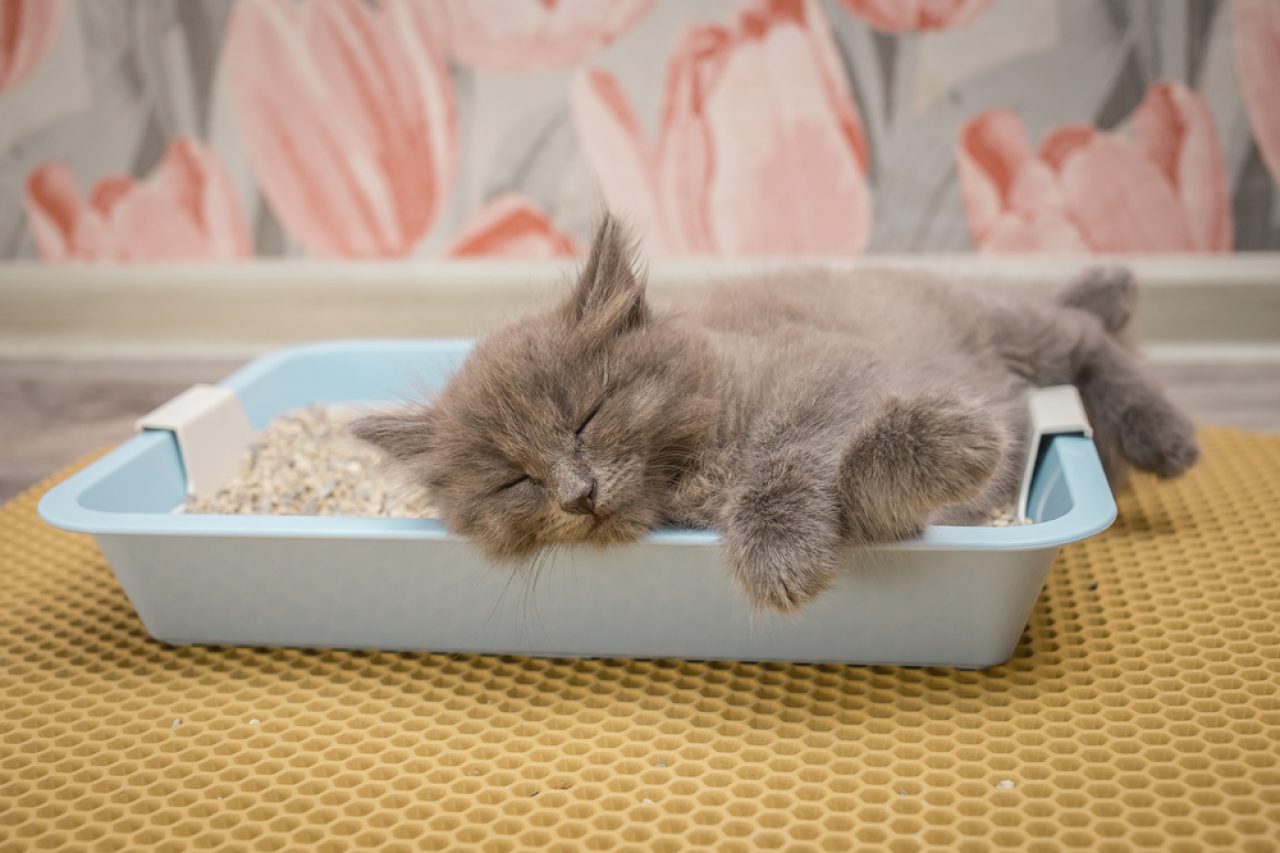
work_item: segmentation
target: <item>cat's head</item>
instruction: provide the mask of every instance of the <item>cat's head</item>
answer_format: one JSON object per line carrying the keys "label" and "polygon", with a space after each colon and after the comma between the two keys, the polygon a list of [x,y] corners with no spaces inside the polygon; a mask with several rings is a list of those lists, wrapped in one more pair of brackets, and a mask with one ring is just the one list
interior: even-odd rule
{"label": "cat's head", "polygon": [[649,310],[642,280],[632,264],[628,242],[615,220],[605,217],[572,294],[561,305],[513,323],[478,342],[465,362],[433,402],[359,420],[352,431],[407,467],[412,477],[428,488],[450,529],[473,539],[495,558],[520,559],[548,545],[573,543],[612,544],[639,539],[660,520],[674,482],[711,429],[715,409],[708,395],[708,363],[703,346],[673,321]]}

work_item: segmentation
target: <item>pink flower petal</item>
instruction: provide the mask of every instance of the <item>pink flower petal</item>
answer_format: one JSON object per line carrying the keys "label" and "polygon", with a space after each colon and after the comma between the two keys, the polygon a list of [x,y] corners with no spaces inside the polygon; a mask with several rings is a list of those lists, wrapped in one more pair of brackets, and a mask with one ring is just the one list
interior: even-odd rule
{"label": "pink flower petal", "polygon": [[117,238],[117,253],[112,260],[128,262],[182,261],[196,259],[221,259],[214,253],[206,234],[184,208],[165,192],[159,184],[149,183],[137,187],[134,191],[119,199],[112,209],[107,223]]}
{"label": "pink flower petal", "polygon": [[87,261],[113,258],[117,253],[117,245],[103,218],[84,198],[71,171],[62,163],[48,163],[32,171],[26,182],[25,205],[28,217],[28,227],[41,258],[49,263],[74,260]]}
{"label": "pink flower petal", "polygon": [[1026,214],[1052,211],[1064,214],[1066,205],[1057,177],[1050,167],[1040,160],[1029,160],[1016,176],[1005,201],[1010,210]]}
{"label": "pink flower petal", "polygon": [[63,261],[71,256],[73,234],[81,217],[85,215],[87,208],[74,176],[64,164],[49,163],[35,169],[29,174],[25,183],[24,203],[27,212],[29,232],[42,258],[47,261]]}
{"label": "pink flower petal", "polygon": [[809,19],[807,27],[794,19],[791,7],[803,8],[806,15],[818,17],[817,8],[788,2],[761,5],[761,26],[754,25],[751,5],[746,6],[741,35],[705,105],[705,117],[717,157],[710,193],[710,212],[716,247],[726,254],[854,254],[864,249],[870,230],[870,199],[859,151],[850,141],[841,112],[832,108],[825,65],[814,58],[813,40],[825,38],[825,21]]}
{"label": "pink flower petal", "polygon": [[450,80],[425,31],[425,12],[407,0],[385,0],[374,7],[360,0],[333,0],[296,6],[288,0],[245,0],[234,7],[224,48],[231,81],[236,118],[263,191],[288,230],[317,254],[332,256],[392,256],[405,254],[428,232],[448,196],[456,163],[456,129]]}
{"label": "pink flower petal", "polygon": [[90,192],[89,201],[90,207],[97,213],[104,217],[108,217],[116,204],[136,188],[138,182],[130,175],[112,175],[100,179]]}
{"label": "pink flower petal", "polygon": [[252,253],[251,240],[229,177],[221,162],[210,148],[192,139],[178,138],[171,143],[164,159],[154,172],[151,180],[166,198],[187,216],[206,242],[206,257],[228,260],[248,257]]}
{"label": "pink flower petal", "polygon": [[1232,241],[1232,224],[1227,183],[1221,150],[1211,114],[1201,97],[1181,83],[1161,83],[1151,87],[1132,117],[1132,129],[1137,145],[1166,177],[1179,197],[1190,229],[1193,248],[1204,251],[1230,251]]}
{"label": "pink flower petal", "polygon": [[648,250],[660,253],[665,246],[665,239],[653,192],[655,178],[648,148],[638,121],[624,92],[611,74],[598,70],[589,70],[575,76],[571,88],[572,113],[580,144],[600,184],[603,195],[610,209],[629,225],[645,237]]}
{"label": "pink flower petal", "polygon": [[[356,145],[339,123],[331,121],[325,100],[325,84],[303,41],[303,25],[311,19],[313,5],[299,6],[291,12],[292,4],[258,0],[246,0],[233,6],[224,47],[236,118],[264,195],[291,234],[316,253],[333,256],[375,254],[380,246],[365,223],[371,216],[343,148],[356,155]],[[375,177],[371,182],[375,187],[381,182]]]}
{"label": "pink flower petal", "polygon": [[962,26],[968,23],[983,13],[993,5],[994,0],[918,0],[918,28],[922,30],[934,30]]}
{"label": "pink flower petal", "polygon": [[368,239],[379,248],[404,245],[409,242],[396,214],[395,176],[381,166],[398,162],[394,152],[385,150],[396,146],[400,104],[388,87],[394,80],[394,54],[380,50],[380,36],[372,9],[340,0],[311,6],[311,17],[304,29],[308,53],[323,84],[331,113],[345,117],[340,133],[350,141],[349,178],[354,184],[353,203],[359,206]]}
{"label": "pink flower petal", "polygon": [[983,253],[999,254],[1030,253],[1087,253],[1088,249],[1076,226],[1059,213],[1048,211],[1034,214],[1010,213],[1002,215],[993,223],[980,247]]}
{"label": "pink flower petal", "polygon": [[1056,171],[1060,171],[1068,157],[1093,139],[1097,132],[1092,126],[1085,124],[1068,124],[1057,128],[1050,132],[1041,143],[1037,156]]}
{"label": "pink flower petal", "polygon": [[918,9],[918,0],[840,0],[846,9],[863,20],[869,26],[879,29],[897,32],[909,30],[916,24]]}
{"label": "pink flower petal", "polygon": [[870,159],[862,125],[846,75],[827,22],[815,0],[772,0],[775,18],[779,13],[778,6],[792,7],[789,11],[808,31],[814,58],[821,66],[821,75],[831,108],[838,115],[849,144],[854,151],[864,174],[870,170]]}
{"label": "pink flower petal", "polygon": [[1274,180],[1280,184],[1280,83],[1280,12],[1280,3],[1275,0],[1235,0],[1233,7],[1236,62],[1242,95],[1257,144]]}
{"label": "pink flower petal", "polygon": [[[397,8],[399,15],[382,19],[385,28],[397,33],[404,41],[404,52],[412,59],[417,79],[409,80],[393,75],[402,103],[420,101],[419,115],[410,129],[420,128],[425,140],[417,147],[410,146],[408,155],[418,169],[426,170],[429,189],[410,189],[407,193],[431,194],[424,210],[429,211],[429,219],[420,225],[424,231],[429,229],[448,201],[460,158],[456,109],[453,97],[452,79],[443,54],[428,45],[431,26],[429,10],[419,2]],[[419,156],[428,157],[425,165],[412,159]],[[433,82],[431,86],[422,85],[427,80]]]}
{"label": "pink flower petal", "polygon": [[1065,197],[1074,219],[1091,249],[1100,252],[1145,252],[1150,253],[1188,251],[1194,247],[1181,202],[1165,175],[1132,144],[1109,134],[1099,134],[1065,162],[1061,177]]}
{"label": "pink flower petal", "polygon": [[432,11],[442,20],[442,40],[461,64],[488,71],[511,73],[553,70],[568,67],[606,46],[631,28],[651,10],[654,0],[460,0],[437,0]]}
{"label": "pink flower petal", "polygon": [[581,76],[574,84],[573,103],[583,147],[601,179],[607,201],[630,219],[641,219],[650,234],[661,229],[665,250],[677,254],[856,253],[866,245],[871,224],[871,201],[866,179],[867,151],[860,120],[826,22],[815,0],[745,0],[733,28],[703,24],[687,29],[668,61],[658,140],[652,160],[644,152],[639,124],[614,79],[600,71]]}
{"label": "pink flower petal", "polygon": [[56,38],[65,6],[64,0],[0,0],[0,91],[19,84],[29,77],[48,52]]}
{"label": "pink flower petal", "polygon": [[1068,249],[1080,237],[1091,250],[1107,252],[1154,252],[1230,249],[1231,219],[1221,154],[1210,114],[1200,97],[1180,83],[1154,85],[1131,118],[1136,144],[1081,123],[1059,127],[1046,136],[1035,158],[1030,158],[1025,131],[1012,112],[988,112],[970,122],[962,132],[957,154],[967,213],[975,242],[987,249],[1030,251],[1041,245]]}
{"label": "pink flower petal", "polygon": [[662,214],[667,248],[676,253],[711,253],[717,250],[710,222],[709,183],[716,165],[712,141],[704,113],[709,92],[717,80],[733,48],[733,39],[728,31],[719,26],[697,26],[687,31],[668,62],[656,159],[658,207]]}
{"label": "pink flower petal", "polygon": [[455,122],[445,66],[429,46],[427,12],[422,4],[395,0],[383,4],[376,13],[361,1],[320,4],[308,36],[313,56],[330,92],[336,95],[338,114],[346,117],[351,131],[359,135],[363,159],[355,160],[369,215],[382,244],[405,252],[430,228],[443,204],[456,166]]}
{"label": "pink flower petal", "polygon": [[473,217],[455,238],[446,255],[456,258],[472,258],[481,257],[519,259],[549,259],[574,256],[580,253],[580,247],[572,237],[559,231],[541,209],[529,199],[515,194],[508,194],[493,199]]}
{"label": "pink flower petal", "polygon": [[981,244],[1004,211],[1010,206],[1009,197],[1015,181],[1032,159],[1030,144],[1021,119],[1011,111],[989,110],[970,120],[960,131],[956,151],[960,187],[970,231],[976,244]]}
{"label": "pink flower petal", "polygon": [[842,4],[851,12],[860,17],[869,25],[875,28],[895,32],[914,30],[933,30],[964,25],[986,11],[995,0],[841,0]]}
{"label": "pink flower petal", "polygon": [[30,230],[42,258],[48,261],[74,260],[159,261],[233,260],[247,257],[251,252],[248,232],[223,168],[211,150],[193,139],[176,139],[150,177],[141,183],[128,176],[110,176],[97,183],[86,202],[72,174],[63,164],[51,163],[34,170],[27,180],[27,207]]}

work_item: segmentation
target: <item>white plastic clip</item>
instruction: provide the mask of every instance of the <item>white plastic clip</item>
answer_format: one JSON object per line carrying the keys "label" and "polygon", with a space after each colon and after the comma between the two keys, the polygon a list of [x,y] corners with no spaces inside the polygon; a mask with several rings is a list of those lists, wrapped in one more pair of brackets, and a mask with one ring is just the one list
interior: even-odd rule
{"label": "white plastic clip", "polygon": [[1021,521],[1026,519],[1032,479],[1044,441],[1056,435],[1080,435],[1091,438],[1092,430],[1077,389],[1070,384],[1034,389],[1029,396],[1030,432],[1027,447],[1027,457],[1017,504],[1017,516]]}
{"label": "white plastic clip", "polygon": [[245,412],[234,392],[222,386],[199,384],[190,388],[137,421],[137,430],[167,430],[174,433],[185,473],[188,496],[204,496],[216,490],[233,476],[243,453],[255,435]]}

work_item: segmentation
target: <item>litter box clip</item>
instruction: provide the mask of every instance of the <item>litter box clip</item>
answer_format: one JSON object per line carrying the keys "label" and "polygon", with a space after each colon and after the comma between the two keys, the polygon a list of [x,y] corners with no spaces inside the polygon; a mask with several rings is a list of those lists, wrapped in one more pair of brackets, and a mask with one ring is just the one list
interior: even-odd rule
{"label": "litter box clip", "polygon": [[234,392],[227,387],[198,383],[138,420],[135,427],[139,430],[166,430],[174,434],[185,475],[187,494],[193,497],[208,495],[229,480],[236,470],[242,454],[254,437],[254,431],[243,408]]}
{"label": "litter box clip", "polygon": [[1092,439],[1092,430],[1077,389],[1072,385],[1059,385],[1035,389],[1029,394],[1030,427],[1026,462],[1024,466],[1021,486],[1017,503],[1017,519],[1023,520],[1029,519],[1028,508],[1031,484],[1037,467],[1048,445],[1047,439],[1061,435],[1079,435]]}

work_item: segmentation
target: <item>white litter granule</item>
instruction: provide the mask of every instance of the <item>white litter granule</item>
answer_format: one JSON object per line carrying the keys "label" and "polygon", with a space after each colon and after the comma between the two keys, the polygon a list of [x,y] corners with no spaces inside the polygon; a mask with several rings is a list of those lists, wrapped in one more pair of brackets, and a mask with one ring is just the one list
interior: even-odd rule
{"label": "white litter granule", "polygon": [[1018,519],[1014,505],[1007,506],[991,511],[986,519],[981,526],[1003,527],[1027,525],[1033,523],[1028,519]]}
{"label": "white litter granule", "polygon": [[[237,474],[213,495],[188,500],[182,511],[187,513],[222,514],[352,516],[432,518],[439,516],[424,494],[391,471],[378,450],[350,436],[348,426],[360,413],[350,406],[314,405],[285,413],[273,420],[246,451]],[[991,512],[983,525],[1000,527],[1030,523],[1017,518],[1012,505]]]}
{"label": "white litter granule", "polygon": [[188,513],[225,514],[410,517],[436,517],[436,513],[419,490],[400,480],[385,464],[379,450],[352,437],[347,428],[360,412],[345,406],[315,405],[286,413],[273,420],[246,451],[237,475],[211,496],[189,500],[183,510]]}
{"label": "white litter granule", "polygon": [[996,788],[1005,791],[1012,790],[1016,787],[1014,781],[1010,779],[1003,779],[996,784]]}
{"label": "white litter granule", "polygon": [[170,723],[170,728],[175,730],[181,726],[182,722],[182,718],[176,718]]}

